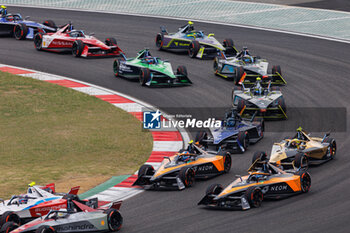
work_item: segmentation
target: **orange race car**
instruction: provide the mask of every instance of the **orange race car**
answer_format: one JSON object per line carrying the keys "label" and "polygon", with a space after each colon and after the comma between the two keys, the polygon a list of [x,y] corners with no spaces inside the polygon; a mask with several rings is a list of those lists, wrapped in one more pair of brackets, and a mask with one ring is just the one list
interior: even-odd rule
{"label": "orange race car", "polygon": [[174,188],[181,190],[194,184],[196,178],[201,179],[206,179],[221,174],[229,172],[232,162],[230,153],[221,151],[215,152],[205,151],[191,141],[187,149],[186,150],[182,149],[173,156],[164,158],[159,168],[156,170],[150,165],[145,164],[138,170],[138,179],[132,184],[142,186],[146,189],[155,189],[163,187]]}
{"label": "orange race car", "polygon": [[256,160],[248,170],[249,174],[240,178],[240,176],[225,188],[219,184],[214,184],[208,187],[206,194],[198,204],[199,205],[205,205],[209,207],[236,209],[240,209],[245,210],[254,207],[259,207],[264,198],[277,199],[282,198],[299,193],[304,193],[308,192],[311,186],[311,178],[308,172],[299,170],[297,170],[286,172],[271,164],[265,161]]}

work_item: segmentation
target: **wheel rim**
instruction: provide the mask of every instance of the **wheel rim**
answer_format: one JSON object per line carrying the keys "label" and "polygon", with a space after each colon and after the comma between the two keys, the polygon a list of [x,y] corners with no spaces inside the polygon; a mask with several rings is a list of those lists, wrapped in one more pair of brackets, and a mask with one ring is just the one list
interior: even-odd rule
{"label": "wheel rim", "polygon": [[156,43],[156,45],[159,49],[162,45],[162,40],[160,36],[157,36]]}
{"label": "wheel rim", "polygon": [[118,213],[114,211],[112,213],[111,211],[110,218],[110,223],[111,227],[113,230],[117,230],[120,226],[121,222],[119,219]]}
{"label": "wheel rim", "polygon": [[116,77],[119,75],[119,62],[116,61],[114,64],[114,73]]}
{"label": "wheel rim", "polygon": [[258,191],[254,191],[251,196],[252,202],[254,206],[255,207],[259,207],[263,198],[262,193]]}
{"label": "wheel rim", "polygon": [[224,170],[226,173],[230,170],[231,166],[231,160],[230,156],[226,156],[225,159],[224,166]]}
{"label": "wheel rim", "polygon": [[302,182],[302,186],[303,192],[305,192],[309,191],[310,185],[310,180],[308,176],[307,174],[306,176],[305,172],[302,177],[302,181],[300,182]]}
{"label": "wheel rim", "polygon": [[42,40],[41,35],[37,35],[35,39],[35,44],[36,48],[41,48],[41,46]]}
{"label": "wheel rim", "polygon": [[76,57],[77,53],[77,45],[74,43],[72,47],[72,51],[73,55],[75,55]]}
{"label": "wheel rim", "polygon": [[187,172],[186,177],[186,184],[187,186],[191,186],[193,184],[194,180],[194,174],[192,170],[190,168]]}
{"label": "wheel rim", "polygon": [[15,29],[14,34],[16,39],[19,39],[21,37],[22,31],[20,27],[18,26],[16,26]]}
{"label": "wheel rim", "polygon": [[143,84],[144,76],[144,71],[142,71],[141,75],[139,80],[140,84]]}

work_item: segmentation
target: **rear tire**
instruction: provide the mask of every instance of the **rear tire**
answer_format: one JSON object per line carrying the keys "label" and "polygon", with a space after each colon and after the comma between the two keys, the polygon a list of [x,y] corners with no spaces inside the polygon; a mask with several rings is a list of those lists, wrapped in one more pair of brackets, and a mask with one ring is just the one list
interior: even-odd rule
{"label": "rear tire", "polygon": [[[177,75],[181,75],[183,76],[187,79],[188,77],[187,68],[184,66],[178,66],[177,69]],[[182,77],[178,77],[178,80],[181,81]]]}
{"label": "rear tire", "polygon": [[232,160],[231,156],[229,152],[226,152],[226,154],[224,158],[224,173],[228,173],[230,171],[232,164]]}
{"label": "rear tire", "polygon": [[47,20],[43,22],[43,25],[53,28],[55,28],[56,30],[57,27],[54,21],[52,20]]}
{"label": "rear tire", "polygon": [[81,40],[77,40],[75,41],[74,42],[72,48],[72,54],[76,57],[80,57],[84,49],[84,45],[85,46],[83,42]]}
{"label": "rear tire", "polygon": [[245,197],[249,203],[251,207],[257,208],[261,206],[261,202],[263,201],[263,194],[260,188],[259,187],[251,186],[245,192]]}
{"label": "rear tire", "polygon": [[327,152],[325,156],[325,159],[334,159],[334,158],[336,154],[336,143],[335,139],[331,138],[326,138],[325,142],[330,144],[330,146],[328,148]]}
{"label": "rear tire", "polygon": [[44,226],[40,226],[37,230],[36,228],[35,233],[56,233],[56,231],[53,227],[45,225],[42,225]]}
{"label": "rear tire", "polygon": [[139,83],[140,81],[141,86],[145,86],[147,82],[151,79],[151,73],[149,69],[147,68],[142,68],[141,71],[139,79]]}
{"label": "rear tire", "polygon": [[16,39],[19,40],[25,40],[28,32],[28,28],[25,24],[21,23],[20,23],[16,25],[15,24],[13,34]]}
{"label": "rear tire", "polygon": [[108,46],[117,46],[117,40],[114,38],[108,38],[105,40],[105,44]]}
{"label": "rear tire", "polygon": [[156,47],[160,50],[164,49],[163,48],[163,44],[164,36],[162,33],[158,33],[156,37],[155,44],[156,42]]}
{"label": "rear tire", "polygon": [[21,224],[21,220],[19,216],[14,212],[10,211],[7,211],[3,213],[0,219],[0,226],[4,225],[7,222],[13,222],[18,224],[19,225]]}
{"label": "rear tire", "polygon": [[236,67],[235,70],[235,76],[234,81],[235,85],[239,85],[240,80],[244,74],[244,71],[243,67]]}
{"label": "rear tire", "polygon": [[123,222],[123,218],[118,210],[114,209],[108,209],[106,213],[107,215],[108,227],[111,232],[115,232],[120,230],[122,226]]}
{"label": "rear tire", "polygon": [[237,140],[239,143],[243,148],[243,150],[239,145],[238,148],[238,152],[240,153],[244,153],[246,150],[248,146],[249,142],[248,135],[247,137],[247,132],[245,131],[240,131],[237,136]]}
{"label": "rear tire", "polygon": [[310,190],[311,184],[311,177],[308,172],[303,171],[299,171],[295,174],[300,176],[300,180],[301,188],[302,193],[306,193]]}
{"label": "rear tire", "polygon": [[12,222],[7,222],[3,225],[2,225],[0,229],[1,229],[0,232],[8,233],[14,230],[19,227],[19,224],[16,223],[11,221]]}
{"label": "rear tire", "polygon": [[267,160],[267,156],[266,152],[260,151],[256,151],[253,156],[252,159],[252,165],[256,160],[263,161]]}
{"label": "rear tire", "polygon": [[179,173],[179,177],[182,181],[184,183],[185,187],[190,187],[194,185],[195,179],[195,171],[190,167],[182,167]]}
{"label": "rear tire", "polygon": [[281,76],[282,75],[281,68],[279,65],[274,65],[272,68],[272,74],[277,74],[278,72]]}
{"label": "rear tire", "polygon": [[306,169],[304,170],[308,169],[308,159],[306,155],[302,153],[298,153],[298,155],[297,153],[294,159],[294,167],[298,169]]}
{"label": "rear tire", "polygon": [[280,97],[278,100],[278,104],[286,114],[287,110],[285,102],[283,97]]}
{"label": "rear tire", "polygon": [[213,184],[209,186],[208,187],[206,190],[206,195],[217,195],[221,193],[223,189],[223,186],[220,184]]}
{"label": "rear tire", "polygon": [[43,37],[43,33],[39,32],[40,33],[36,33],[34,37],[34,43],[35,47],[38,51],[42,50],[42,43]]}
{"label": "rear tire", "polygon": [[200,45],[198,41],[192,41],[190,45],[189,44],[188,53],[191,58],[195,58],[197,55],[200,49]]}
{"label": "rear tire", "polygon": [[238,113],[242,113],[241,112],[246,106],[246,101],[245,100],[240,98],[238,101],[237,108]]}

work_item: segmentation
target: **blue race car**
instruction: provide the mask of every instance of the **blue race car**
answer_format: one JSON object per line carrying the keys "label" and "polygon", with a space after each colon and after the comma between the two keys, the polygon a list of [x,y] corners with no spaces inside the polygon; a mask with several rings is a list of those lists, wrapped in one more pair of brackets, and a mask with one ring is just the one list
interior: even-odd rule
{"label": "blue race car", "polygon": [[242,119],[236,109],[232,109],[225,114],[225,118],[222,122],[221,127],[219,128],[210,129],[210,134],[204,131],[199,131],[196,136],[195,142],[202,146],[206,149],[211,150],[222,150],[231,152],[241,153],[245,152],[249,144],[254,144],[263,138],[264,124],[264,120],[260,118],[256,120],[254,115],[251,119]]}
{"label": "blue race car", "polygon": [[33,39],[35,34],[39,32],[44,32],[42,33],[51,32],[55,32],[57,28],[55,24],[52,20],[46,20],[42,24],[27,20],[30,17],[26,17],[24,20],[20,14],[11,14],[7,13],[6,7],[2,5],[0,8],[0,34],[4,35],[7,34],[14,37],[19,40]]}

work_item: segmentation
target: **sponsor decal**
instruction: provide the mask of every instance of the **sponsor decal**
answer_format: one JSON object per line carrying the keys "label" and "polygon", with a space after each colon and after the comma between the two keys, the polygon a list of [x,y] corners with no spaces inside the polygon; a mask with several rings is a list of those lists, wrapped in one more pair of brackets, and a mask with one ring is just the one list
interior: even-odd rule
{"label": "sponsor decal", "polygon": [[156,112],[144,112],[143,115],[143,128],[146,129],[160,129],[161,127],[161,114],[158,109]]}
{"label": "sponsor decal", "polygon": [[70,48],[73,44],[73,42],[61,41],[60,41],[55,40],[51,42],[52,45],[59,46],[70,46]]}
{"label": "sponsor decal", "polygon": [[67,232],[82,231],[95,229],[94,225],[93,225],[89,223],[74,223],[76,224],[67,225],[55,226],[55,230],[58,232]]}
{"label": "sponsor decal", "polygon": [[209,171],[213,170],[214,167],[213,164],[208,164],[206,165],[198,166],[196,170],[196,171],[200,171],[198,172],[203,171]]}
{"label": "sponsor decal", "polygon": [[288,185],[284,184],[280,184],[282,185],[278,185],[270,186],[270,191],[272,192],[287,191],[288,189]]}

